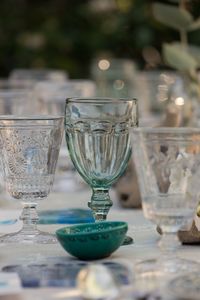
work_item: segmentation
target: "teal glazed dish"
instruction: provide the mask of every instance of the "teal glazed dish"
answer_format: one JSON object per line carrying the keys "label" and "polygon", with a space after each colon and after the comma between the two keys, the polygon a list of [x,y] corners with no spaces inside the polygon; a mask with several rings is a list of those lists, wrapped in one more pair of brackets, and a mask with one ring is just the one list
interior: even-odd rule
{"label": "teal glazed dish", "polygon": [[82,260],[92,260],[105,258],[109,256],[121,246],[125,238],[128,228],[127,223],[122,221],[102,221],[104,222],[81,224],[79,225],[67,226],[56,231],[56,235],[58,240],[64,249],[70,254]]}

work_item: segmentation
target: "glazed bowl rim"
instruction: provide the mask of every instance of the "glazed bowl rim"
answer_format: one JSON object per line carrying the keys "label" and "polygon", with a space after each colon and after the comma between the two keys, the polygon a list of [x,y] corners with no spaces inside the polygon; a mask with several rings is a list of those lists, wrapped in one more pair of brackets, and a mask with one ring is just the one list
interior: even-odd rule
{"label": "glazed bowl rim", "polygon": [[[115,225],[111,228],[107,228],[100,230],[95,230],[95,227],[102,223],[86,223],[82,224],[70,225],[60,228],[56,230],[56,235],[60,237],[64,237],[83,236],[89,236],[99,234],[112,232],[118,230],[124,229],[128,230],[128,223],[124,221],[103,221],[104,224],[113,224]],[[89,232],[73,232],[73,233],[64,231],[67,229],[74,228],[83,228],[88,226],[94,226],[94,230],[93,230]]]}

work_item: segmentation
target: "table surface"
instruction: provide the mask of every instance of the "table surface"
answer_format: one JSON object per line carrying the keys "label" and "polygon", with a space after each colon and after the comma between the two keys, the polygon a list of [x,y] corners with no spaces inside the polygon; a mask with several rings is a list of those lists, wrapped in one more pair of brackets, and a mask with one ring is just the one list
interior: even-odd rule
{"label": "table surface", "polygon": [[[152,224],[144,218],[141,210],[125,209],[119,207],[114,191],[112,191],[111,195],[114,200],[114,204],[108,216],[108,220],[116,220],[127,221],[129,225],[128,235],[134,238],[134,244],[126,246],[122,246],[108,259],[115,261],[123,261],[129,264],[130,269],[134,271],[134,264],[146,258],[153,258],[159,256],[159,250],[156,242],[159,240],[159,235]],[[44,257],[63,257],[63,259],[70,256],[61,247],[59,244],[51,245],[29,245],[18,244],[10,246],[4,245],[0,246],[0,266],[2,266],[30,261],[35,262]],[[88,189],[83,191],[61,194],[53,193],[45,200],[38,205],[38,210],[72,208],[86,208],[91,193]],[[16,297],[16,299],[25,299],[30,300],[35,299],[39,300],[54,299],[71,299],[65,290],[53,288],[41,288],[39,289],[24,289],[21,294]],[[9,217],[18,217],[21,211],[20,202],[7,200],[2,197],[0,199],[1,210],[0,215],[0,220]],[[182,257],[191,259],[200,262],[200,254],[199,247],[195,246],[181,246],[178,250],[178,255]],[[22,228],[21,220],[17,224],[11,225],[0,225],[0,231],[2,233],[14,232]],[[39,225],[38,227],[44,231],[55,232],[56,229],[64,225]],[[15,299],[11,297],[5,299]]]}

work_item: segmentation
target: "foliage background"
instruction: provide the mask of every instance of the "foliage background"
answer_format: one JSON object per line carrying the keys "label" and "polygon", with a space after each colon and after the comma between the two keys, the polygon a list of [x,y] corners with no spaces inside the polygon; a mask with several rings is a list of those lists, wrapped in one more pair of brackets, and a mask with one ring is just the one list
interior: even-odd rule
{"label": "foliage background", "polygon": [[[152,15],[151,5],[153,1],[141,0],[45,0],[0,0],[0,77],[7,76],[12,68],[57,68],[67,70],[71,78],[82,78],[89,77],[90,65],[93,58],[108,56],[120,58],[129,58],[135,61],[139,68],[143,69],[154,68],[163,68],[163,62],[159,55],[161,48],[163,42],[170,42],[179,38],[177,33],[155,21]],[[197,18],[200,14],[200,0],[188,1],[188,7]],[[191,33],[189,37],[191,43],[200,45],[200,35],[199,30]],[[165,3],[171,2],[173,5],[177,0],[159,1]]]}

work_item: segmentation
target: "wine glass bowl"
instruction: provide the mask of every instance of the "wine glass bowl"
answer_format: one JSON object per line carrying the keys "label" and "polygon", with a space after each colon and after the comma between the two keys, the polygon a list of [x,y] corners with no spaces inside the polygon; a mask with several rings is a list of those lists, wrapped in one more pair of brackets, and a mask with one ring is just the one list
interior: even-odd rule
{"label": "wine glass bowl", "polygon": [[93,193],[88,205],[92,210],[94,217],[96,221],[101,221],[106,219],[109,210],[112,204],[108,191],[111,186],[119,177],[124,172],[131,154],[131,148],[129,134],[130,127],[137,126],[137,101],[134,99],[86,98],[71,98],[66,100],[65,123],[66,135],[66,139],[69,151],[73,164],[79,173],[92,189]]}
{"label": "wine glass bowl", "polygon": [[199,184],[200,168],[200,129],[196,128],[139,128],[133,130],[133,156],[137,171],[141,194],[144,216],[161,228],[162,233],[162,237],[159,243],[162,253],[160,260],[164,268],[170,266],[170,271],[174,272],[185,269],[192,263],[179,259],[175,257],[175,251],[179,243],[176,233],[182,229],[188,228],[192,223],[200,196]]}
{"label": "wine glass bowl", "polygon": [[17,233],[6,235],[0,238],[0,242],[7,243],[18,242],[41,243],[52,243],[56,242],[56,238],[49,234],[38,231],[36,225],[38,218],[36,207],[39,202],[47,197],[50,192],[53,182],[55,170],[62,138],[63,126],[63,118],[51,116],[31,116],[21,117],[20,116],[0,116],[0,138],[2,162],[6,189],[13,198],[21,201],[23,205],[23,211],[20,218],[23,222],[23,229]]}

